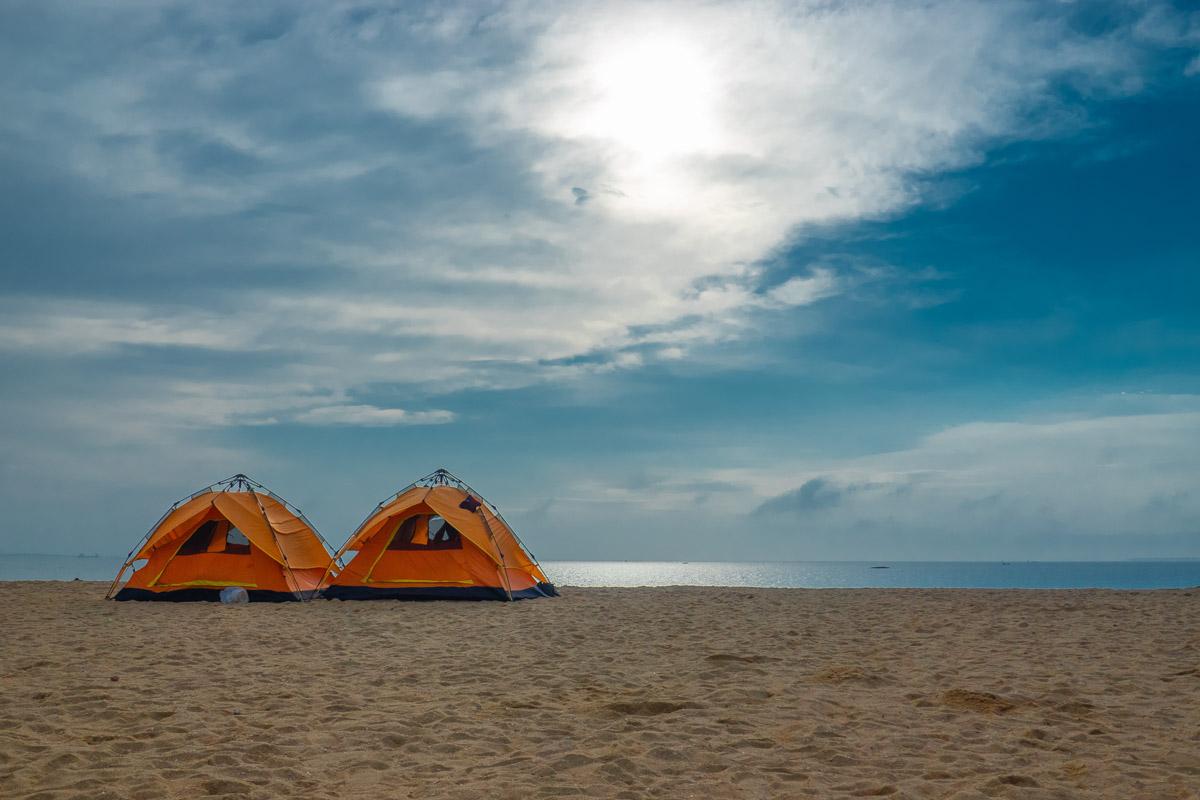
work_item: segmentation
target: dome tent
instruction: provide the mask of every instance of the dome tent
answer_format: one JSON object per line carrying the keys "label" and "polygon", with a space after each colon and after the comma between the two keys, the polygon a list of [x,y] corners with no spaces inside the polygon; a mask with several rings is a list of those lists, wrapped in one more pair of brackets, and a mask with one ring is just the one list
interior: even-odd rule
{"label": "dome tent", "polygon": [[[243,587],[252,601],[279,601],[312,599],[324,577],[332,571],[331,558],[324,541],[300,511],[243,474],[239,474],[209,486],[173,504],[130,553],[106,595],[117,600],[217,601],[224,587]],[[140,560],[146,561],[131,574],[127,583],[116,591],[126,570]]]}
{"label": "dome tent", "polygon": [[333,599],[432,599],[513,600],[558,595],[535,560],[497,510],[469,486],[442,468],[398,491],[374,509],[336,554],[340,562],[347,553],[355,553],[338,574],[327,581],[322,596]]}

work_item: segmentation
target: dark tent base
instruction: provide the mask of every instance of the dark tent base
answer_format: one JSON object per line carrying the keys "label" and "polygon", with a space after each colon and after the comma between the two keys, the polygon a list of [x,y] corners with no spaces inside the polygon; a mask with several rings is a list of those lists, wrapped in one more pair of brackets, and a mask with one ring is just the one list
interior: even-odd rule
{"label": "dark tent base", "polygon": [[[414,587],[378,588],[355,586],[331,585],[324,590],[323,595],[326,599],[351,600],[406,600],[425,601],[448,600],[470,600],[474,601],[491,600],[507,601],[508,596],[503,588],[478,586],[466,587]],[[541,583],[531,588],[512,592],[512,599],[517,600],[559,596],[552,583]]]}
{"label": "dark tent base", "polygon": [[[192,588],[160,592],[134,588],[123,588],[112,599],[119,601],[127,601],[131,600],[142,601],[180,602],[220,602],[220,589],[208,588]],[[250,602],[287,602],[298,601],[305,598],[292,593],[261,590],[247,590]]]}

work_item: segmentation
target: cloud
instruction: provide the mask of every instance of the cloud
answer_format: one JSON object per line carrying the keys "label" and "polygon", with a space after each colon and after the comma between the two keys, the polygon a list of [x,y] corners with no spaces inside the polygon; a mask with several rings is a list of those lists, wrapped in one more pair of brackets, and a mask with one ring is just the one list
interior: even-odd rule
{"label": "cloud", "polygon": [[[670,474],[670,479],[630,484],[623,479],[581,474],[565,497],[639,509],[645,516],[640,524],[648,528],[685,515],[691,528],[687,541],[705,542],[730,530],[744,531],[737,541],[743,558],[797,559],[894,558],[903,559],[1120,558],[1195,554],[1200,546],[1200,498],[1193,486],[1200,458],[1192,444],[1200,434],[1200,397],[1097,398],[1097,408],[1061,412],[1053,418],[975,422],[944,427],[899,449],[856,456],[784,456],[758,442],[717,441],[709,447],[679,443],[680,452],[661,455],[675,462],[670,470],[663,464],[650,474]],[[694,486],[721,485],[700,504]],[[709,556],[729,558],[718,537]]]}
{"label": "cloud", "polygon": [[380,408],[369,405],[338,405],[310,408],[293,416],[293,421],[305,424],[326,425],[350,425],[376,427],[399,425],[428,425],[445,424],[453,421],[455,416],[452,412],[444,410],[420,411],[415,412],[397,408]]}
{"label": "cloud", "polygon": [[[561,387],[670,362],[673,368],[748,368],[774,356],[752,344],[764,338],[838,331],[842,320],[821,313],[838,299],[918,308],[920,300],[864,290],[871,281],[852,265],[820,262],[779,267],[777,255],[820,228],[902,214],[925,201],[931,179],[984,161],[990,150],[1016,140],[1061,135],[1087,124],[1088,103],[1137,92],[1151,71],[1145,55],[1192,34],[1139,9],[1097,34],[1076,28],[1068,6],[971,2],[574,4],[547,3],[404,5],[161,3],[161,12],[49,1],[6,11],[0,37],[0,172],[5,179],[0,354],[9,379],[0,386],[0,439],[25,443],[4,457],[45,477],[84,473],[102,482],[104,454],[125,446],[142,465],[172,462],[179,451],[252,461],[256,451],[245,429],[292,422],[313,426],[462,424],[447,396],[541,385]],[[719,344],[750,341],[737,363],[719,362]],[[699,495],[682,483],[672,496],[683,505]],[[787,355],[789,370],[807,357],[801,347]],[[854,479],[807,466],[839,485]],[[710,504],[725,504],[733,492],[713,492]]]}
{"label": "cloud", "polygon": [[796,307],[807,305],[837,294],[840,288],[840,282],[830,269],[817,269],[810,275],[793,277],[773,288],[766,294],[769,299],[783,306]]}
{"label": "cloud", "polygon": [[759,505],[755,512],[772,514],[783,513],[805,513],[838,506],[848,492],[848,488],[838,487],[825,478],[817,477],[804,482],[799,488],[770,499]]}
{"label": "cloud", "polygon": [[[131,291],[143,294],[237,264],[233,285],[208,284],[236,338],[174,315],[161,296],[143,298],[143,330],[64,331],[54,311],[25,325],[20,342],[62,349],[64,339],[117,343],[145,339],[200,347],[231,346],[244,332],[264,347],[290,350],[293,369],[327,380],[342,348],[325,337],[352,338],[361,367],[329,390],[407,379],[381,365],[397,339],[438,353],[447,370],[500,385],[563,377],[529,365],[641,345],[636,331],[655,328],[655,343],[671,348],[747,334],[742,318],[769,303],[796,310],[844,289],[837,275],[819,271],[766,285],[758,263],[810,226],[894,214],[919,202],[925,176],[977,163],[991,146],[1015,136],[1048,136],[1080,124],[1056,88],[1067,83],[1092,93],[1122,93],[1136,74],[1135,37],[1123,28],[1098,37],[1079,34],[1055,10],[994,3],[806,5],[609,4],[586,8],[549,2],[499,8],[481,17],[470,4],[408,13],[378,9],[350,14],[332,5],[245,10],[223,3],[163,16],[99,16],[73,5],[42,11],[55,20],[6,55],[10,77],[76,31],[108,28],[123,55],[98,50],[80,55],[86,78],[44,59],[28,83],[4,82],[9,152],[27,164],[54,163],[63,181],[109,197],[114,212],[184,229],[189,246]],[[269,268],[278,279],[248,294],[242,281]],[[135,252],[113,270],[149,271]],[[485,377],[469,366],[484,360],[492,364]],[[192,247],[193,228],[208,234]]]}
{"label": "cloud", "polygon": [[0,299],[0,305],[5,313],[0,325],[0,350],[32,351],[61,356],[110,353],[123,347],[179,347],[235,351],[249,349],[251,343],[247,337],[244,322],[223,320],[186,308],[151,308],[141,305],[110,302],[28,300]]}
{"label": "cloud", "polygon": [[[1183,448],[1181,440],[1200,430],[1200,411],[1183,410],[1169,413],[1086,416],[1050,421],[982,422],[952,426],[922,439],[911,449],[840,461],[834,473],[841,482],[869,484],[875,488],[910,487],[921,499],[913,511],[935,504],[949,508],[962,501],[978,501],[1001,489],[1009,503],[1001,512],[1026,517],[1045,502],[1057,507],[1071,529],[1112,530],[1134,522],[1141,497],[1159,496],[1171,487],[1187,482],[1173,470],[1200,466],[1200,459]],[[874,495],[896,512],[883,493],[863,492],[859,505]],[[1076,492],[1065,496],[1058,487],[1070,484]]]}

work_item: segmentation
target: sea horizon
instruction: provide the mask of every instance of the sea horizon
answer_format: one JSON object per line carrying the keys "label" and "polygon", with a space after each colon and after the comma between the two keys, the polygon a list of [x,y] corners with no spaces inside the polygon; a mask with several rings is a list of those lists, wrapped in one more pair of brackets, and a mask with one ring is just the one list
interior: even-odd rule
{"label": "sea horizon", "polygon": [[[541,562],[551,581],[560,587],[601,588],[688,586],[764,588],[802,588],[1089,589],[1180,589],[1200,586],[1200,557],[1152,557],[1118,560],[1015,560],[999,561],[917,560],[857,560],[717,561],[695,560],[546,560]],[[111,581],[124,559],[124,555],[10,553],[0,555],[0,581]]]}

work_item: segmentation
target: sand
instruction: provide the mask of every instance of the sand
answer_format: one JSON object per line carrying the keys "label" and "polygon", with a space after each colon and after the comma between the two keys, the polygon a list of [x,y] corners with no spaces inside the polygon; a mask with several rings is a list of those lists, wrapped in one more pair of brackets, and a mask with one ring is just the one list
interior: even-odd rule
{"label": "sand", "polygon": [[1200,785],[1200,591],[1046,591],[565,589],[563,598],[513,604],[352,602],[244,606],[104,602],[102,585],[89,583],[0,583],[0,797],[9,798],[452,798],[649,797],[682,798],[892,797],[923,798],[1197,798]]}

